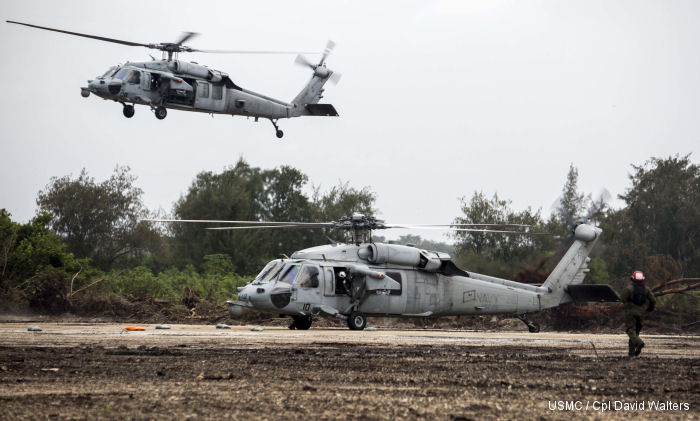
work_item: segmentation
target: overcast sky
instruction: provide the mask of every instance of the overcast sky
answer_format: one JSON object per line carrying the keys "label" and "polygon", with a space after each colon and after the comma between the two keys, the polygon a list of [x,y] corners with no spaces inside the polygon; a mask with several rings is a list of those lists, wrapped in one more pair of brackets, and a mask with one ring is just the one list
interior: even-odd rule
{"label": "overcast sky", "polygon": [[[3,0],[0,4],[1,147],[0,152],[0,208],[7,208],[16,220],[26,221],[36,213],[35,197],[52,176],[77,175],[83,167],[99,181],[110,176],[116,164],[130,166],[149,208],[168,211],[200,170],[220,171],[243,156],[251,165],[268,168],[291,164],[324,190],[344,180],[357,187],[368,186],[376,193],[380,216],[392,223],[449,223],[460,213],[458,198],[479,190],[513,200],[514,209],[539,208],[548,215],[563,186],[570,162],[579,168],[581,190],[596,194],[604,187],[616,196],[629,186],[630,163],[640,164],[652,156],[692,153],[696,163],[700,136],[700,2],[696,1],[318,1],[173,1],[125,2]],[[81,98],[80,87],[115,63],[149,60],[151,51],[7,24],[7,19],[144,43],[174,41],[183,30],[202,34],[188,43],[190,47],[209,49],[322,50],[328,38],[338,43],[327,65],[343,75],[338,86],[328,85],[324,101],[335,105],[340,118],[311,117],[280,121],[285,137],[279,142],[269,121],[173,111],[161,122],[145,107],[137,105],[134,119],[123,118],[120,104],[94,97]],[[182,57],[227,72],[238,85],[289,102],[306,83],[311,71],[293,64],[294,56],[247,56],[189,54]],[[428,238],[445,240],[439,232],[413,232]],[[391,239],[406,232],[384,232]]]}

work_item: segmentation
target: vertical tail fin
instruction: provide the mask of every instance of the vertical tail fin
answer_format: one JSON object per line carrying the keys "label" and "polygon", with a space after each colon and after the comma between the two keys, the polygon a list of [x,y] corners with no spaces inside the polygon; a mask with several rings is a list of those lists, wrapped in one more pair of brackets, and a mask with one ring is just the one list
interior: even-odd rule
{"label": "vertical tail fin", "polygon": [[568,285],[574,285],[581,284],[585,276],[588,271],[587,267],[590,260],[588,256],[596,243],[602,231],[600,228],[585,224],[578,225],[574,232],[574,236],[575,240],[566,253],[548,277],[542,287],[546,288],[550,291],[541,296],[542,308],[554,307],[567,302],[571,301],[571,297],[567,294],[566,289]]}
{"label": "vertical tail fin", "polygon": [[329,80],[335,83],[339,80],[340,74],[334,72],[326,67],[325,61],[336,44],[332,41],[328,41],[326,48],[322,57],[318,64],[312,63],[304,57],[300,55],[296,58],[295,63],[310,68],[313,72],[312,78],[296,97],[291,102],[293,106],[292,116],[311,115],[338,116],[331,104],[318,104],[324,91],[323,87]]}

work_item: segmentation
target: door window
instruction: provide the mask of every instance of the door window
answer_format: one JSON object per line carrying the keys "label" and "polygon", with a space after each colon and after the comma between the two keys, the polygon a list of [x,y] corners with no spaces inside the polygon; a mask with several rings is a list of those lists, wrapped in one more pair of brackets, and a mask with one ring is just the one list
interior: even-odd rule
{"label": "door window", "polygon": [[205,82],[199,82],[198,85],[198,96],[204,98],[208,98],[209,96],[209,84]]}
{"label": "door window", "polygon": [[389,277],[399,283],[400,287],[398,290],[390,290],[390,295],[399,295],[399,297],[402,293],[403,284],[402,282],[401,273],[399,272],[391,272],[387,271],[386,274]]}
{"label": "door window", "polygon": [[305,288],[317,288],[319,285],[319,276],[320,272],[318,266],[308,265],[304,265],[302,270],[297,282],[300,287]]}
{"label": "door window", "polygon": [[217,100],[221,100],[223,97],[223,86],[221,85],[212,85],[212,99]]}

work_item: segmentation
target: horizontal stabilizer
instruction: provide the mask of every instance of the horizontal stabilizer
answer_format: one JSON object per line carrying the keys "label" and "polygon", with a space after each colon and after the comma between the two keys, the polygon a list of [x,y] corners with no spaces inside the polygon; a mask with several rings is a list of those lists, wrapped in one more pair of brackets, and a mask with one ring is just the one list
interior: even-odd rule
{"label": "horizontal stabilizer", "polygon": [[567,288],[567,293],[571,296],[574,301],[581,302],[619,302],[620,299],[617,293],[608,285],[594,285],[588,284],[582,285],[569,285]]}
{"label": "horizontal stabilizer", "polygon": [[315,116],[339,116],[339,115],[332,104],[306,104],[306,108],[309,112],[310,115]]}

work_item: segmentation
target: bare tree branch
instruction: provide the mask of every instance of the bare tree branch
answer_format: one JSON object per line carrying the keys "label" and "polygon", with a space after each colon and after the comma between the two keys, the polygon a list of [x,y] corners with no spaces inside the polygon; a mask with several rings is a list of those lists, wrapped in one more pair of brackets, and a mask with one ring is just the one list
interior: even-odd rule
{"label": "bare tree branch", "polygon": [[75,291],[68,294],[67,299],[70,300],[70,298],[79,292],[80,292],[87,289],[100,282],[109,279],[113,279],[123,274],[124,271],[120,271],[120,272],[110,277],[104,277],[97,280]]}
{"label": "bare tree branch", "polygon": [[70,288],[69,292],[67,296],[68,301],[70,302],[70,297],[72,297],[73,293],[73,288],[75,279],[76,279],[83,269],[82,265],[78,262],[78,263],[80,267],[79,271],[72,277],[70,284]]}
{"label": "bare tree branch", "polygon": [[696,283],[696,284],[689,285],[683,288],[670,289],[654,293],[655,296],[661,296],[669,294],[678,293],[684,293],[684,292],[693,290],[700,289],[700,283]]}
{"label": "bare tree branch", "polygon": [[657,291],[669,286],[685,282],[694,281],[700,281],[700,278],[681,278],[673,280],[672,280],[665,282],[663,282],[651,288],[652,291]]}

